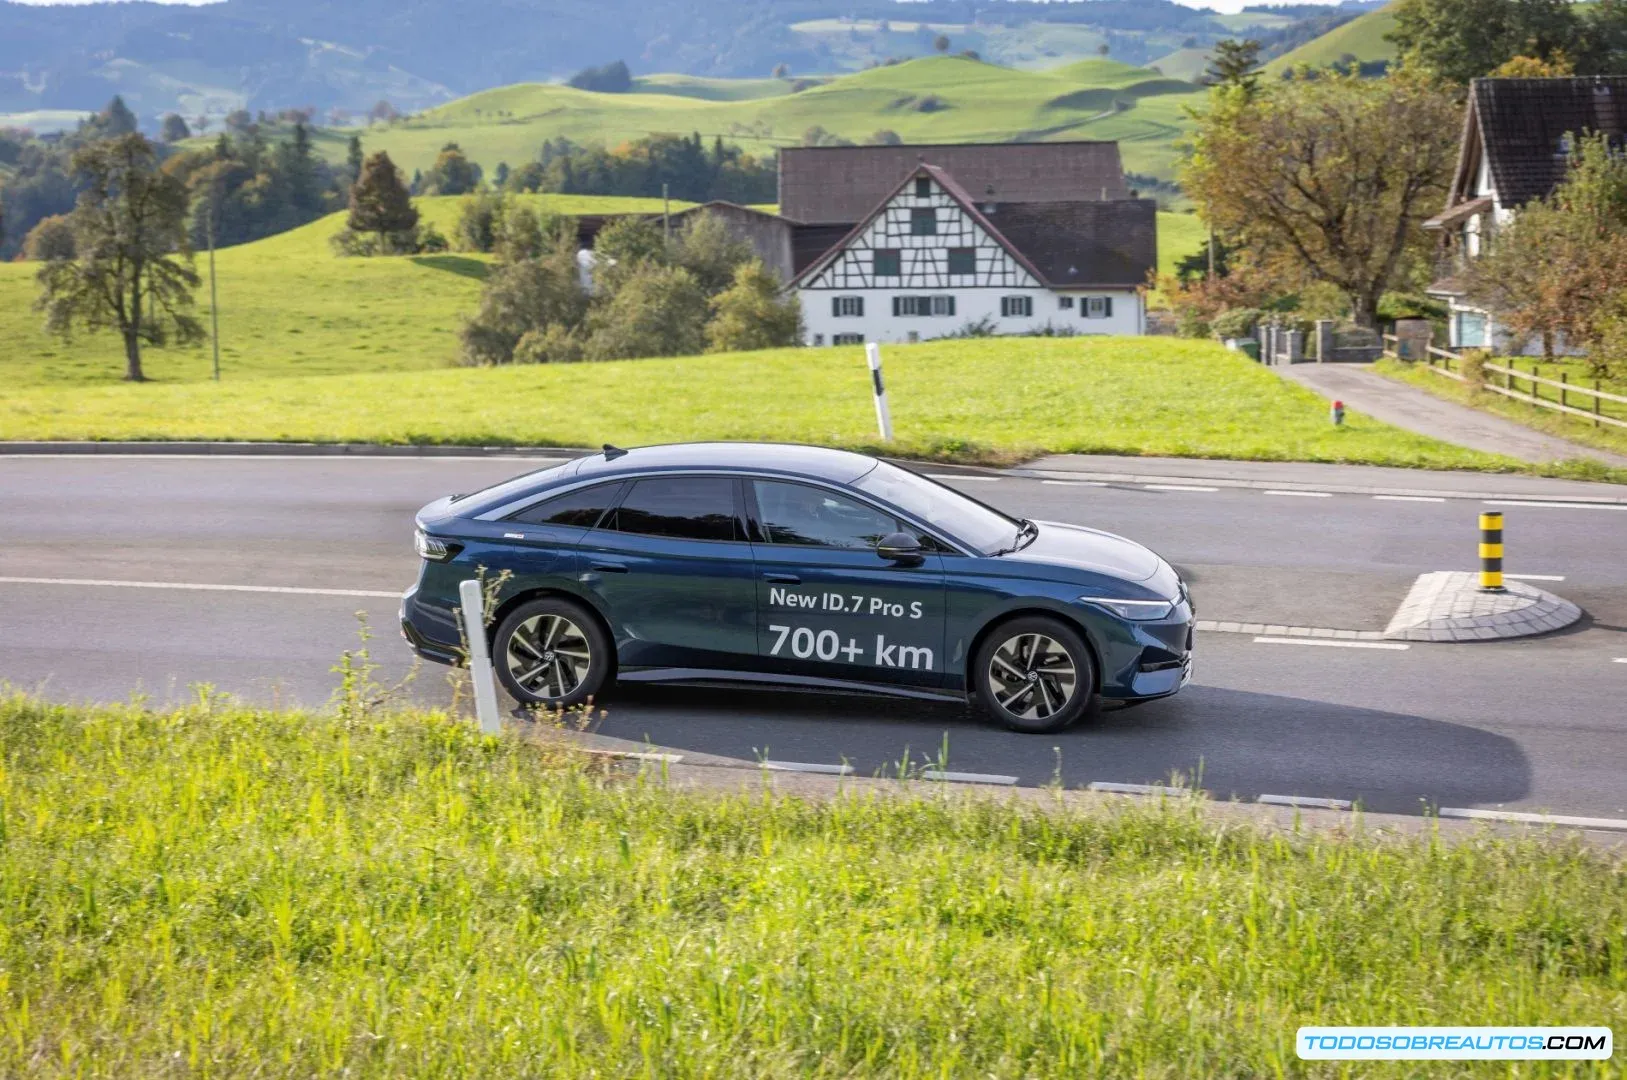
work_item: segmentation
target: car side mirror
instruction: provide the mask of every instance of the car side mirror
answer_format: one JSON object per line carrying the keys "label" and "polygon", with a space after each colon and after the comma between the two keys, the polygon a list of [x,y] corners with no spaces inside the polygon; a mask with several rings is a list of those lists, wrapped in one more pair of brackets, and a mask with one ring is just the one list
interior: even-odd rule
{"label": "car side mirror", "polygon": [[909,566],[922,562],[923,548],[917,537],[905,532],[896,532],[881,539],[876,548],[878,555],[884,559]]}

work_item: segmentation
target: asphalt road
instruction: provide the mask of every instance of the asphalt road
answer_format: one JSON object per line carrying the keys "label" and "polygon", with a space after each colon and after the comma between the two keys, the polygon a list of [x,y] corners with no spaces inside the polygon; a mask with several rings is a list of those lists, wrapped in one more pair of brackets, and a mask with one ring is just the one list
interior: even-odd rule
{"label": "asphalt road", "polygon": [[[1178,698],[1116,712],[1055,737],[1009,734],[958,705],[708,688],[631,688],[608,697],[599,732],[696,752],[853,766],[865,774],[938,759],[946,744],[951,769],[1017,776],[1022,784],[1161,781],[1182,774],[1222,797],[1270,794],[1359,800],[1371,810],[1409,812],[1426,805],[1534,810],[1622,818],[1627,811],[1627,613],[1627,509],[1505,506],[1509,572],[1565,578],[1541,584],[1583,605],[1590,617],[1573,630],[1522,642],[1381,649],[1266,644],[1238,634],[1200,633],[1194,683]],[[369,645],[386,681],[407,673],[411,657],[396,634],[394,596],[414,577],[410,514],[430,498],[499,480],[527,466],[512,459],[147,457],[0,458],[0,679],[62,699],[183,698],[200,682],[262,702],[321,704],[332,690],[338,653],[357,644],[355,612],[364,611],[378,634]],[[1203,619],[1381,629],[1416,573],[1473,566],[1477,501],[1400,502],[1363,495],[1274,495],[1258,489],[1156,490],[1130,483],[1100,487],[1007,477],[956,481],[975,495],[1024,516],[1080,522],[1122,532],[1161,551],[1188,574]],[[421,701],[445,700],[445,669],[426,666],[407,692]],[[155,588],[64,583],[89,580],[316,590],[304,592]]]}

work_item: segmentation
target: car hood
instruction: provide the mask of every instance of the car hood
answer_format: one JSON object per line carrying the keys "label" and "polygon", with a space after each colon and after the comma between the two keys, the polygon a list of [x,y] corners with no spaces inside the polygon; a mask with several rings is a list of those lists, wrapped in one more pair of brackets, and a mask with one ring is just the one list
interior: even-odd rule
{"label": "car hood", "polygon": [[1037,536],[1018,551],[1002,556],[1003,561],[1059,566],[1112,576],[1130,582],[1147,582],[1168,565],[1155,553],[1140,544],[1115,534],[1081,526],[1052,522],[1036,522]]}

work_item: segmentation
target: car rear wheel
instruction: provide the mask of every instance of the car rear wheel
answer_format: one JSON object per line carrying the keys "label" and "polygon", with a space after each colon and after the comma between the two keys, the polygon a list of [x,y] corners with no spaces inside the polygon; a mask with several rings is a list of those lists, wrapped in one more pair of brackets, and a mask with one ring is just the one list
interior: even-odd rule
{"label": "car rear wheel", "polygon": [[581,704],[601,691],[610,673],[611,644],[597,621],[579,605],[561,598],[547,597],[523,603],[501,622],[494,640],[494,667],[506,690],[520,703],[555,708],[568,708]]}
{"label": "car rear wheel", "polygon": [[985,710],[1014,730],[1029,733],[1058,732],[1080,719],[1091,709],[1094,699],[1095,675],[1089,651],[1078,632],[1060,620],[1042,616],[1017,618],[996,628],[983,641],[974,660],[973,670],[977,694]]}

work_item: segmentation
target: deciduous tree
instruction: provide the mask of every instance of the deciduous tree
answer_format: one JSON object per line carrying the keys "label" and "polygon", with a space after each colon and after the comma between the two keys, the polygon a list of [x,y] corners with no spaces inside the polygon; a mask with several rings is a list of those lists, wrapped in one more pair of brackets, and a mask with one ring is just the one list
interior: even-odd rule
{"label": "deciduous tree", "polygon": [[707,295],[687,269],[646,262],[635,266],[609,297],[594,307],[589,318],[590,335],[583,354],[589,360],[700,354],[705,344],[704,329],[708,314]]}
{"label": "deciduous tree", "polygon": [[1358,324],[1376,326],[1379,299],[1428,248],[1420,223],[1441,204],[1456,157],[1461,115],[1451,96],[1425,78],[1401,74],[1371,81],[1344,74],[1272,84],[1249,96],[1241,86],[1212,90],[1209,110],[1198,117],[1190,157],[1181,167],[1183,186],[1218,231],[1246,249],[1255,265],[1280,274],[1285,281],[1328,282],[1346,293]]}
{"label": "deciduous tree", "polygon": [[171,112],[163,118],[161,126],[161,137],[165,143],[176,143],[191,137],[191,131],[186,122],[178,113]]}
{"label": "deciduous tree", "polygon": [[37,273],[42,292],[36,305],[47,314],[47,328],[66,337],[78,325],[92,330],[113,329],[123,338],[127,381],[144,381],[141,353],[142,344],[161,344],[171,339],[187,344],[203,338],[201,326],[191,313],[192,291],[198,284],[187,236],[188,193],[180,180],[159,170],[153,146],[138,133],[92,143],[73,154],[73,167],[84,186],[71,216],[77,253],[73,259],[52,259]]}
{"label": "deciduous tree", "polygon": [[706,328],[707,349],[712,352],[760,349],[793,345],[799,341],[801,322],[801,305],[794,295],[783,295],[780,280],[758,260],[753,260],[735,268],[730,287],[711,300],[712,317]]}

